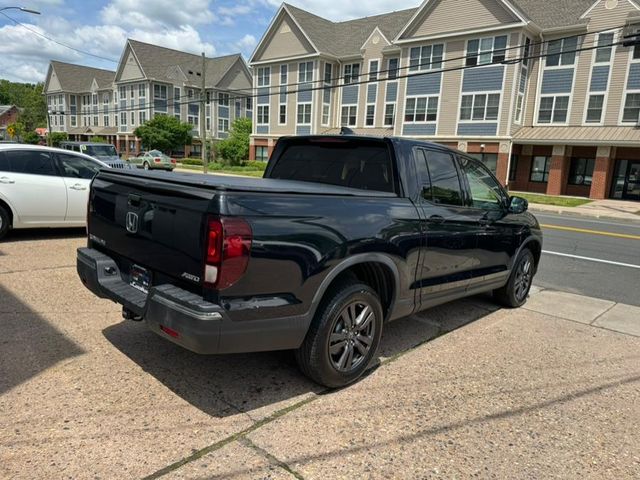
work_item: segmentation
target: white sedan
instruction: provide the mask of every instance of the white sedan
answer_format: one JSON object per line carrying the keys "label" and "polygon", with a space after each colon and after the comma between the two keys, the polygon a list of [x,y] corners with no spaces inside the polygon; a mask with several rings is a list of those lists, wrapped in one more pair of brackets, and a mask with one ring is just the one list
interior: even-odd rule
{"label": "white sedan", "polygon": [[83,227],[86,222],[86,211],[91,180],[100,168],[109,168],[106,164],[86,155],[56,148],[18,144],[2,144],[0,148],[0,239],[12,228],[16,229],[46,227]]}

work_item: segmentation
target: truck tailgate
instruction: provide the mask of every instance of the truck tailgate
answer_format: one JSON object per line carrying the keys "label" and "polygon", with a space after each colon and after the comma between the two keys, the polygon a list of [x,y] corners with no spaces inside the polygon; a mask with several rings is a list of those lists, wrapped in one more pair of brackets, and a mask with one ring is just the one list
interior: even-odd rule
{"label": "truck tailgate", "polygon": [[[171,183],[171,175],[166,175],[166,182],[162,177],[156,176],[146,178],[112,174],[102,170],[93,181],[89,204],[88,232],[91,245],[107,254],[117,262],[123,274],[132,276],[144,272],[151,284],[176,283],[197,291],[202,282],[204,245],[204,232],[207,210],[216,191],[199,189],[195,186],[176,185]],[[145,287],[143,279],[138,279],[141,287]]]}

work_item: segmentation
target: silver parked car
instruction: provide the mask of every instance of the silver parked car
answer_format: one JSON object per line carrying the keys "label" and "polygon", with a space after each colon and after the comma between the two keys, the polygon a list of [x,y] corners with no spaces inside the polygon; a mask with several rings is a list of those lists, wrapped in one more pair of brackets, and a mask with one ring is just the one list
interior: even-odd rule
{"label": "silver parked car", "polygon": [[171,171],[176,167],[176,161],[158,150],[144,151],[137,157],[130,158],[129,161],[131,164],[135,164],[138,168],[142,168],[146,170],[155,169],[159,169]]}

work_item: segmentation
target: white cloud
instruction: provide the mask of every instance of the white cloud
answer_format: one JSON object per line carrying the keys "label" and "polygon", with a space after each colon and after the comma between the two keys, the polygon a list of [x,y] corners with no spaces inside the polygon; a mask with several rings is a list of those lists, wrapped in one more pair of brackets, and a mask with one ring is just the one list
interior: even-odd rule
{"label": "white cloud", "polygon": [[231,53],[235,53],[239,51],[244,54],[248,58],[256,47],[258,41],[255,36],[250,34],[246,34],[238,41],[230,45],[230,49]]}
{"label": "white cloud", "polygon": [[[334,0],[288,0],[288,3],[310,12],[314,14],[333,21],[341,21],[368,16],[417,7],[421,4],[421,0],[379,0],[357,1],[347,1],[337,2]],[[262,0],[267,4],[273,7],[278,7],[282,4],[280,0]]]}
{"label": "white cloud", "polygon": [[155,0],[151,1],[141,0],[114,0],[102,9],[101,14],[104,23],[114,25],[149,30],[160,27],[171,28],[177,28],[187,25],[205,24],[213,21],[214,15],[210,8],[210,0]]}

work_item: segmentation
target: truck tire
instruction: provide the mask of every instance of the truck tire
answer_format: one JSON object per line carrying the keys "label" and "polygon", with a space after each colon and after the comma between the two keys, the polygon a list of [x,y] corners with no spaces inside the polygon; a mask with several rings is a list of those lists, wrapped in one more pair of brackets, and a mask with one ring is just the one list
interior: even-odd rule
{"label": "truck tire", "polygon": [[364,372],[376,354],[382,333],[383,321],[383,310],[378,296],[375,291],[368,286],[353,280],[346,280],[331,290],[320,305],[303,343],[296,352],[296,359],[302,372],[317,383],[332,388],[342,387],[356,381]]}
{"label": "truck tire", "polygon": [[502,305],[509,308],[516,308],[522,306],[526,301],[532,284],[534,273],[534,258],[531,250],[525,248],[519,254],[514,263],[514,266],[508,281],[505,286],[493,291],[495,300]]}
{"label": "truck tire", "polygon": [[0,205],[0,240],[6,235],[9,230],[11,226],[11,220],[8,211],[4,207]]}

